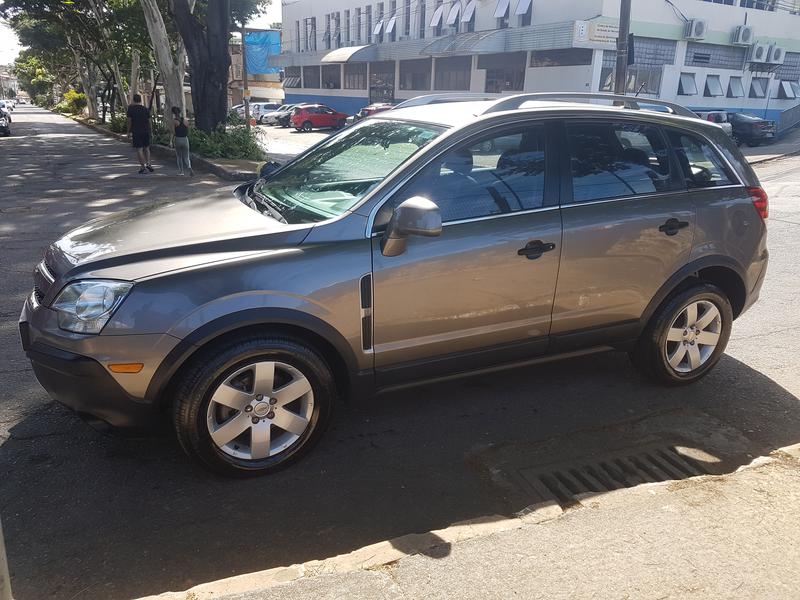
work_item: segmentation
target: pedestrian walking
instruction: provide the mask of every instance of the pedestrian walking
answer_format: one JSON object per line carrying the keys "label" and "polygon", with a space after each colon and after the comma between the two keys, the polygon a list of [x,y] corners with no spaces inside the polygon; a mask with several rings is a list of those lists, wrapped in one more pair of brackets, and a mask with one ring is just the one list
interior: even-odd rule
{"label": "pedestrian walking", "polygon": [[179,175],[194,175],[190,159],[190,147],[188,137],[188,126],[184,116],[182,116],[178,107],[172,107],[171,111],[173,115],[172,128],[172,144],[175,148],[178,171]]}
{"label": "pedestrian walking", "polygon": [[127,109],[127,128],[128,134],[132,139],[132,145],[136,149],[140,167],[139,174],[143,174],[154,171],[150,158],[150,139],[151,135],[150,112],[142,103],[141,95],[134,93],[133,102]]}

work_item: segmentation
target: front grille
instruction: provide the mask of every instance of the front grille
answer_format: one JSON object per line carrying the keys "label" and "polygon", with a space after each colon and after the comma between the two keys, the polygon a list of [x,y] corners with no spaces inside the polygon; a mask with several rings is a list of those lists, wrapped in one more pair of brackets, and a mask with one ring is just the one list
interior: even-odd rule
{"label": "front grille", "polygon": [[44,293],[42,291],[38,286],[34,286],[33,291],[34,296],[37,302],[40,304],[42,303],[44,297]]}
{"label": "front grille", "polygon": [[33,293],[35,298],[38,303],[42,304],[44,299],[52,286],[57,276],[48,252],[46,256],[35,268],[33,273],[34,283]]}

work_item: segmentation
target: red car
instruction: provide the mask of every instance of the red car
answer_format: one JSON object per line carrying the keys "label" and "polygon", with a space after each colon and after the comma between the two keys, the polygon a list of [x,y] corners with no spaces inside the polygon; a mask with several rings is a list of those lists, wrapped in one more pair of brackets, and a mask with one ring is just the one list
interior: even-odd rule
{"label": "red car", "polygon": [[296,108],[291,118],[291,122],[296,130],[308,132],[315,128],[341,128],[345,126],[348,115],[336,111],[324,105],[317,104],[315,105],[306,105]]}

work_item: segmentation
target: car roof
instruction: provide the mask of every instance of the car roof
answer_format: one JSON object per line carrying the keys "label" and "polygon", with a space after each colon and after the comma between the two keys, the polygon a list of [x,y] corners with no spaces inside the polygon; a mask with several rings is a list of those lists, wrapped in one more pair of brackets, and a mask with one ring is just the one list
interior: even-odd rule
{"label": "car roof", "polygon": [[[395,109],[381,113],[381,118],[387,118],[430,123],[451,127],[459,127],[468,124],[485,115],[487,110],[497,101],[491,100],[444,102]],[[675,119],[683,123],[690,122],[696,123],[699,119],[675,115],[668,112],[646,108],[635,110],[623,107],[593,103],[545,100],[531,100],[523,102],[517,109],[488,113],[493,116],[523,111],[527,113],[546,112],[568,112],[573,115],[583,113],[590,115],[605,114],[649,116],[662,121]],[[647,106],[647,99],[642,99],[641,104]]]}

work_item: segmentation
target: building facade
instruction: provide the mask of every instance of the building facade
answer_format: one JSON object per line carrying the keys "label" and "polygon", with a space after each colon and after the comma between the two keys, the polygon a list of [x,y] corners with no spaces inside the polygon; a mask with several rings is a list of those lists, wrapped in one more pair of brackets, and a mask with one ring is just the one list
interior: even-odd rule
{"label": "building facade", "polygon": [[[251,102],[263,101],[268,102],[284,102],[284,92],[279,73],[256,73],[253,65],[248,62],[248,88],[251,94],[250,98]],[[231,64],[229,68],[228,95],[228,107],[234,106],[243,103],[243,66],[241,37],[234,37],[230,44],[230,50]],[[251,61],[251,52],[248,48],[248,61]]]}
{"label": "building facade", "polygon": [[[369,102],[402,100],[422,94],[449,91],[504,93],[551,91],[610,91],[613,87],[620,0],[569,0],[562,2],[535,0],[387,0],[366,5],[356,0],[299,0],[283,5],[283,37],[280,55],[271,58],[270,63],[283,68],[286,102],[322,102],[351,115]],[[800,102],[800,0],[635,0],[630,31],[634,34],[634,63],[628,69],[628,91],[641,96],[676,101],[693,109],[721,109],[751,112],[784,123],[800,120],[800,110],[792,111]]]}

